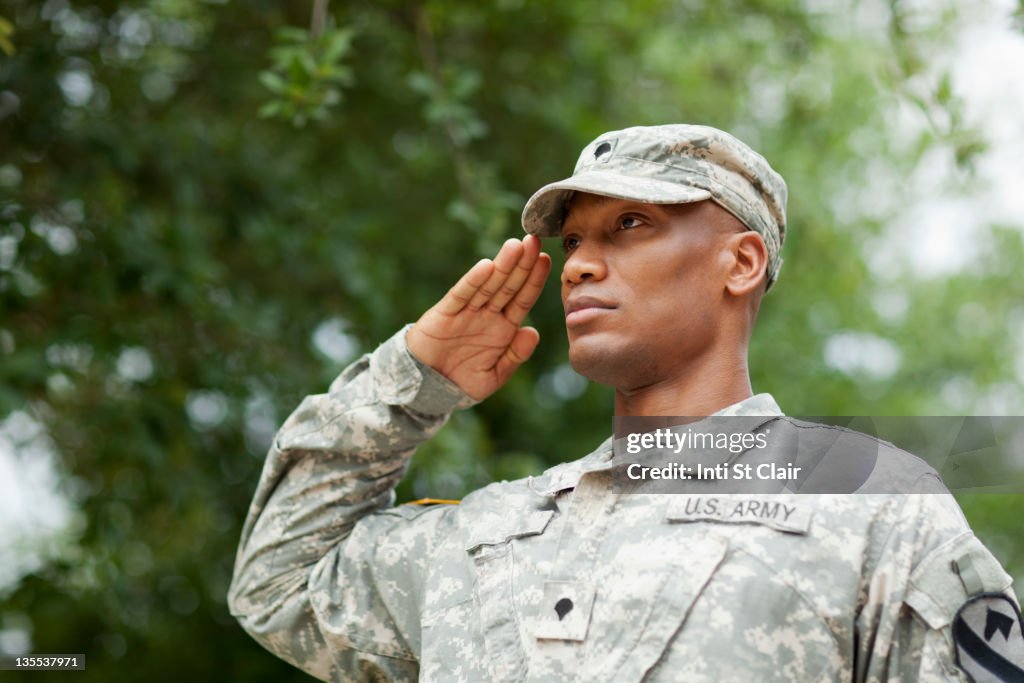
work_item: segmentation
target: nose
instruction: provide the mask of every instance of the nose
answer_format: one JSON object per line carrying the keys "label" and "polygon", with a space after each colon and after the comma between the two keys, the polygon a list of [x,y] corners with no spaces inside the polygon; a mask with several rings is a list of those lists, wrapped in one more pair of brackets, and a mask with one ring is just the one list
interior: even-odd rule
{"label": "nose", "polygon": [[563,286],[575,286],[587,280],[601,280],[607,275],[607,268],[603,257],[595,243],[591,240],[589,245],[585,242],[576,247],[567,257],[563,267],[561,280]]}

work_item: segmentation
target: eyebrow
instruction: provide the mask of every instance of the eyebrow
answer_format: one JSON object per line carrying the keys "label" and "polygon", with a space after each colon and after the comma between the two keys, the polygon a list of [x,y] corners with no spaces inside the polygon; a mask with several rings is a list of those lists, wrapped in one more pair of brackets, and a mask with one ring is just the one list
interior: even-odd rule
{"label": "eyebrow", "polygon": [[[636,210],[636,207],[663,207],[663,205],[651,202],[645,202],[629,199],[625,199],[603,195],[591,195],[597,198],[597,206],[599,207],[615,201],[629,202],[633,206],[627,207],[624,211]],[[564,234],[566,223],[570,217],[569,207],[573,197],[577,194],[574,192],[564,204],[563,209],[563,214],[560,229],[560,234]],[[665,211],[664,207],[661,211]]]}

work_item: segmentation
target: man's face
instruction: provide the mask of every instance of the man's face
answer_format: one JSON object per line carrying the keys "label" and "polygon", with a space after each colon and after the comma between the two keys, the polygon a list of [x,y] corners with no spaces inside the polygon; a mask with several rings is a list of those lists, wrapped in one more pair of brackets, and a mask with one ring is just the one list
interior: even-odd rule
{"label": "man's face", "polygon": [[668,380],[689,368],[713,347],[718,335],[726,293],[724,283],[733,258],[728,246],[730,237],[746,230],[731,214],[709,201],[683,205],[655,205],[578,193],[571,200],[561,234],[567,255],[561,278],[561,294],[566,316],[570,363],[581,375],[627,392]]}

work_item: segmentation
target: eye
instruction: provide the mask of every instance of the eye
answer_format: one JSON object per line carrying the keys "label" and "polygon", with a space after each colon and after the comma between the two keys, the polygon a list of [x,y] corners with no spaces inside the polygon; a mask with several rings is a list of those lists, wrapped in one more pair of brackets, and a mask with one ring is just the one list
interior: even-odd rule
{"label": "eye", "polygon": [[637,227],[642,224],[642,220],[635,216],[627,215],[629,216],[623,216],[619,221],[619,225],[620,229],[631,229]]}
{"label": "eye", "polygon": [[562,239],[562,243],[563,251],[568,253],[575,249],[579,244],[579,238],[572,236],[568,236]]}

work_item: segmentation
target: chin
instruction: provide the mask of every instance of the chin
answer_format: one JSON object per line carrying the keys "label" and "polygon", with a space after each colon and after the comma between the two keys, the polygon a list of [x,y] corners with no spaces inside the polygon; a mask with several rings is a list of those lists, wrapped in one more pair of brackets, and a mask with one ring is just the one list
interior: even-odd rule
{"label": "chin", "polygon": [[645,379],[652,369],[653,364],[638,348],[601,342],[591,334],[570,342],[568,358],[570,364],[576,372],[591,381],[621,390],[626,390],[648,384]]}

